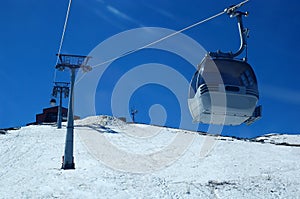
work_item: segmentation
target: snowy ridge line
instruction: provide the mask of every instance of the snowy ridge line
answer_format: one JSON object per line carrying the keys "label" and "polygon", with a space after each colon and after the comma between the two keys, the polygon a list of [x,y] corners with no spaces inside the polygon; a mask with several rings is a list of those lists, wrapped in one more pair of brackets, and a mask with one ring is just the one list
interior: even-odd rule
{"label": "snowy ridge line", "polygon": [[275,145],[280,145],[287,146],[296,147],[300,147],[300,144],[291,144],[284,142],[282,143],[275,143]]}
{"label": "snowy ridge line", "polygon": [[[273,135],[267,136],[269,137],[262,135],[264,136],[260,136],[253,138],[241,138],[233,136],[226,136],[218,135],[220,136],[207,134],[207,136],[219,137],[218,138],[218,140],[223,141],[232,141],[237,140],[247,142],[259,143],[264,144],[269,144],[283,146],[296,147],[300,147],[300,136],[298,136],[298,140],[296,140],[296,143],[291,143],[284,141],[280,141],[272,140]],[[294,135],[282,134],[278,134],[275,136],[280,136],[278,137],[284,136],[288,137]],[[263,138],[266,137],[268,138]]]}
{"label": "snowy ridge line", "polygon": [[300,134],[300,133],[291,134],[285,133],[281,133],[276,132],[272,133],[268,133],[260,136],[258,136],[254,138],[253,139],[265,137],[266,138],[268,138],[276,136],[296,136]]}
{"label": "snowy ridge line", "polygon": [[293,144],[286,142],[280,142],[278,143],[270,141],[271,142],[266,142],[263,140],[252,140],[252,142],[256,142],[270,144],[282,146],[296,147],[300,147],[300,144]]}
{"label": "snowy ridge line", "polygon": [[[125,122],[116,117],[105,115],[101,115],[97,116],[92,116],[84,118],[85,119],[75,120],[75,127],[79,128],[86,127],[90,129],[95,130],[101,133],[119,133],[110,128],[112,126],[117,126],[122,129],[125,125],[134,126],[143,125],[153,127],[165,128],[166,130],[170,130],[175,133],[179,131],[182,133],[189,133],[193,134],[196,133],[203,136],[215,137],[216,140],[223,141],[233,141],[237,140],[247,142],[255,142],[265,144],[271,144],[281,146],[300,147],[300,135],[294,135],[275,133],[271,133],[256,137],[252,138],[244,138],[233,136],[220,135],[214,134],[210,134],[206,132],[196,131],[198,132],[183,129],[179,129],[174,127],[165,126],[153,124],[139,123]],[[12,127],[10,128],[0,129],[0,135],[6,135],[9,131],[18,130],[23,127]],[[55,126],[55,123],[44,123],[39,125]],[[62,127],[66,127],[66,123],[64,122]]]}
{"label": "snowy ridge line", "polygon": [[7,134],[8,131],[18,130],[22,127],[12,127],[8,128],[1,128],[0,131],[0,136],[2,134],[3,135]]}
{"label": "snowy ridge line", "polygon": [[215,134],[210,134],[206,132],[200,131],[196,131],[198,132],[182,129],[180,129],[172,127],[158,125],[154,124],[138,123],[127,122],[127,124],[140,124],[150,126],[158,127],[162,127],[167,129],[176,130],[174,131],[179,130],[179,131],[184,130],[184,133],[196,133],[199,135],[214,137],[218,140],[223,141],[232,141],[236,140],[248,142],[255,142],[271,144],[285,146],[296,147],[300,147],[300,135],[299,138],[299,145],[298,143],[294,144],[295,143],[281,142],[276,142],[272,141],[266,142],[265,140],[259,138],[265,137],[270,138],[271,138],[274,136],[294,136],[292,135],[275,133],[277,134],[268,134],[260,136],[253,138],[242,138],[234,136],[219,135]]}
{"label": "snowy ridge line", "polygon": [[9,128],[1,128],[0,130],[8,131],[11,130],[18,130],[22,127],[11,127]]}

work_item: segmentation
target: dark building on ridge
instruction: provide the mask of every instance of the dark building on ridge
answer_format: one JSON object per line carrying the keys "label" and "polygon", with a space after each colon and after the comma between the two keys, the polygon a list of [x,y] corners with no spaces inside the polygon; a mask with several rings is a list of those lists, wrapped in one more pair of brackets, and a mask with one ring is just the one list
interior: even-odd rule
{"label": "dark building on ridge", "polygon": [[[43,113],[39,114],[36,115],[36,120],[35,124],[50,123],[57,122],[58,110],[58,106],[56,106],[52,107],[43,109]],[[62,120],[63,122],[67,120],[67,115],[68,109],[63,107],[62,108]]]}
{"label": "dark building on ridge", "polygon": [[[36,121],[32,123],[26,124],[29,125],[35,125],[47,123],[55,123],[57,122],[58,110],[58,106],[53,106],[55,107],[45,108],[43,109],[43,113],[37,114],[36,115]],[[62,120],[63,122],[67,121],[67,117],[68,109],[63,107],[62,108]],[[80,117],[76,116],[74,116],[74,119],[80,119]]]}

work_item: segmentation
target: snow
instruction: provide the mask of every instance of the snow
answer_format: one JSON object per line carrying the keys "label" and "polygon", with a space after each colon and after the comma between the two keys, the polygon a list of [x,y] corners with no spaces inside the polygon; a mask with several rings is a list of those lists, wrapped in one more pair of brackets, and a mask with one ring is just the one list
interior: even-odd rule
{"label": "snow", "polygon": [[[75,170],[61,170],[61,158],[63,154],[66,129],[58,129],[52,125],[30,126],[0,134],[0,198],[223,198],[300,198],[300,166],[299,162],[300,154],[300,149],[297,145],[300,141],[300,135],[268,135],[251,140],[241,140],[230,138],[203,135],[195,132],[141,124],[128,124],[112,117],[104,116],[98,116],[76,121],[75,126]],[[202,147],[209,142],[213,147],[205,157],[201,156]]]}
{"label": "snow", "polygon": [[269,134],[267,135],[255,138],[256,141],[261,142],[270,143],[280,145],[280,144],[282,145],[286,144],[293,145],[297,146],[298,144],[300,148],[300,140],[299,135],[295,135],[279,134]]}

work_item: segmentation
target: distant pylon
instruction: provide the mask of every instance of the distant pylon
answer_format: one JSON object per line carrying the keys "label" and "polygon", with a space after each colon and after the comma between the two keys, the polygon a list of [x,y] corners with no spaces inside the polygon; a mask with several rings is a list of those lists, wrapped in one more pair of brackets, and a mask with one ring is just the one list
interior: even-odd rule
{"label": "distant pylon", "polygon": [[138,110],[132,108],[131,111],[132,122],[135,123],[135,116],[138,112]]}

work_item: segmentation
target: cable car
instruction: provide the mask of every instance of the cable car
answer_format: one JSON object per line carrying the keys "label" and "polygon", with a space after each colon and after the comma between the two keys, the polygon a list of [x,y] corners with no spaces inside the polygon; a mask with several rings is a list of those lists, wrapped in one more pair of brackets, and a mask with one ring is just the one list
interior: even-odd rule
{"label": "cable car", "polygon": [[251,124],[261,117],[261,106],[257,106],[259,95],[257,80],[253,69],[247,61],[247,57],[242,59],[235,58],[242,53],[247,46],[246,38],[248,37],[248,29],[243,28],[242,16],[247,16],[248,12],[244,13],[231,8],[224,10],[232,17],[237,17],[241,41],[241,45],[238,51],[235,53],[230,52],[226,53],[220,51],[214,52],[209,52],[204,58],[198,66],[198,69],[191,80],[190,85],[188,103],[191,114],[194,122],[209,124],[226,125],[238,125],[245,123],[249,125]]}

